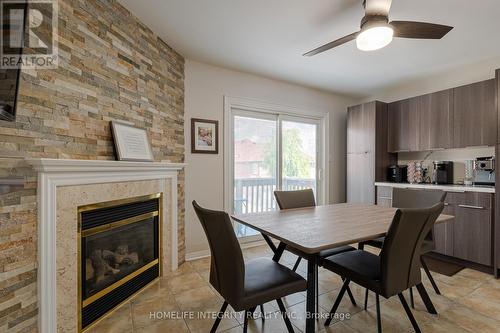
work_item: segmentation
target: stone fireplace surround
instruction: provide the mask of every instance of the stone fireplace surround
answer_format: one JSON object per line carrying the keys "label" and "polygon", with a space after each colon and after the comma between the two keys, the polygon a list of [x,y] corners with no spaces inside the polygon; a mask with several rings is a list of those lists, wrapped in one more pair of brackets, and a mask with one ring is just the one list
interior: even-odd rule
{"label": "stone fireplace surround", "polygon": [[77,207],[81,205],[120,199],[163,192],[163,237],[162,252],[163,270],[168,269],[175,270],[178,264],[177,237],[177,173],[186,165],[181,163],[153,162],[134,162],[54,159],[30,159],[29,161],[38,173],[38,227],[38,242],[39,246],[38,257],[39,273],[38,277],[39,291],[39,329],[41,333],[64,332],[77,332],[77,260],[76,255],[77,241]]}

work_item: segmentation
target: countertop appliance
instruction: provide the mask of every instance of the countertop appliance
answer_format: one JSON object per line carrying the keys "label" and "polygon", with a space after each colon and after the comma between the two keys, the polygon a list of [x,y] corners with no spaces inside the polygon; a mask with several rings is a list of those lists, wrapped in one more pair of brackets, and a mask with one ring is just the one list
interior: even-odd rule
{"label": "countertop appliance", "polygon": [[407,181],[407,166],[403,165],[390,165],[387,170],[387,179],[389,182],[402,183],[403,183]]}
{"label": "countertop appliance", "polygon": [[478,185],[495,186],[495,158],[491,156],[489,157],[478,157],[474,162],[474,173],[473,184]]}
{"label": "countertop appliance", "polygon": [[451,161],[433,161],[432,183],[437,184],[453,184],[453,162]]}

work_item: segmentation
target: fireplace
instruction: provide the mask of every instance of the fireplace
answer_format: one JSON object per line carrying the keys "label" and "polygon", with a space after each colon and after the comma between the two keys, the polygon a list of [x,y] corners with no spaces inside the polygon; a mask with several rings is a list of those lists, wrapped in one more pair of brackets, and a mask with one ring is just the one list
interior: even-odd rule
{"label": "fireplace", "polygon": [[79,283],[78,290],[79,318],[79,331],[84,330],[89,327],[159,277],[161,268],[160,247],[161,241],[160,222],[162,197],[161,193],[147,196],[138,197],[83,206],[78,208],[79,221],[78,268]]}

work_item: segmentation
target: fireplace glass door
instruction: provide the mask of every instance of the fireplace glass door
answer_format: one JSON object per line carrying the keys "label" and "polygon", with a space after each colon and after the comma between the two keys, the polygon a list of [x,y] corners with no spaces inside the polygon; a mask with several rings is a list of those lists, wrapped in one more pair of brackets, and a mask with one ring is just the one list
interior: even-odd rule
{"label": "fireplace glass door", "polygon": [[79,301],[81,307],[79,328],[83,330],[157,278],[160,272],[160,206],[161,194],[154,195],[79,207],[80,230],[79,261],[80,270]]}

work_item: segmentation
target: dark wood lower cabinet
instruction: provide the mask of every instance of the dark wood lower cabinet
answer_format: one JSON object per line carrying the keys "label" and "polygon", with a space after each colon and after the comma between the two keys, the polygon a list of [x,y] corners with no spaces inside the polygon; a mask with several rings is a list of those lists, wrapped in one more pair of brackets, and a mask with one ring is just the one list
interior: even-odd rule
{"label": "dark wood lower cabinet", "polygon": [[[433,234],[434,238],[436,247],[434,252],[436,252],[444,255],[453,256],[454,246],[454,221],[450,222],[442,223],[434,225]],[[443,209],[443,214],[455,216],[455,212],[454,207],[447,202],[444,211]]]}
{"label": "dark wood lower cabinet", "polygon": [[476,193],[468,192],[466,193],[448,193],[446,201],[448,205],[446,208],[447,213],[456,216],[453,222],[442,225],[437,225],[435,228],[436,252],[472,262],[488,266],[492,266],[492,228],[493,206],[493,195],[486,193]]}

